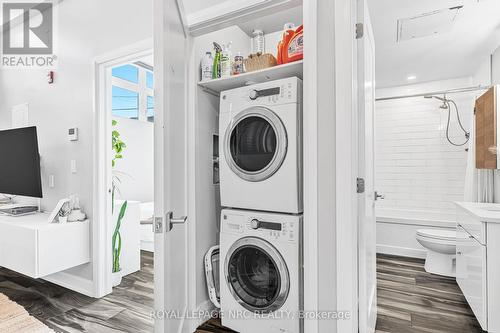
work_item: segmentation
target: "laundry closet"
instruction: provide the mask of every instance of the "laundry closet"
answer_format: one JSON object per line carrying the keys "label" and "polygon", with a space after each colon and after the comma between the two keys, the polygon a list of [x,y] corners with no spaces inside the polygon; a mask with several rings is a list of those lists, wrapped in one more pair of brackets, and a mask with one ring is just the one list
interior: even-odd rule
{"label": "laundry closet", "polygon": [[[204,204],[196,206],[196,236],[198,269],[204,269],[201,264],[208,249],[219,244],[218,261],[214,261],[214,269],[219,271],[219,284],[215,287],[224,314],[223,325],[240,332],[268,331],[273,326],[293,332],[301,332],[301,322],[287,317],[280,321],[258,318],[249,320],[233,318],[237,311],[250,314],[261,312],[266,315],[283,311],[298,313],[302,305],[302,200],[302,89],[303,59],[283,64],[264,64],[267,68],[252,70],[245,65],[245,73],[233,74],[229,77],[209,79],[203,77],[203,57],[210,51],[214,54],[214,42],[226,49],[230,45],[232,56],[242,55],[247,65],[251,54],[255,57],[264,43],[261,57],[278,58],[278,45],[283,36],[285,24],[299,27],[302,23],[302,6],[299,5],[193,38],[194,60],[192,66],[195,86],[196,102],[194,114],[196,125],[196,194]],[[254,37],[254,30],[263,31],[263,36]],[[200,298],[206,298],[206,290],[199,290]],[[197,276],[204,279],[202,270]]]}
{"label": "laundry closet", "polygon": [[[333,51],[333,45],[318,44],[318,26],[332,21],[333,4],[304,3],[295,0],[255,1],[251,4],[226,2],[224,6],[214,6],[202,14],[189,16],[184,19],[175,17],[176,1],[156,2],[155,14],[164,13],[165,20],[155,30],[164,32],[155,38],[155,66],[160,74],[155,87],[158,108],[166,110],[156,118],[156,137],[165,146],[157,148],[156,162],[164,163],[165,168],[156,168],[167,186],[163,189],[155,189],[155,216],[167,215],[165,233],[156,235],[155,241],[165,252],[163,261],[168,264],[155,270],[156,286],[164,287],[165,299],[159,300],[155,308],[202,311],[213,309],[212,300],[219,298],[223,314],[222,324],[238,332],[303,332],[305,323],[298,317],[307,302],[303,289],[304,280],[303,258],[307,250],[322,244],[315,241],[307,243],[303,234],[303,213],[308,201],[304,181],[304,115],[314,116],[320,99],[330,108],[334,108],[333,62],[325,62],[319,71],[317,60],[323,50]],[[247,71],[226,77],[202,80],[208,51],[216,58],[214,47],[221,46],[223,58],[229,44],[232,56],[243,56]],[[282,40],[285,26],[300,37],[300,46],[307,50],[308,28],[304,24],[304,7],[317,12],[308,19],[314,46],[300,59],[289,55],[282,58],[278,55],[278,43]],[[252,71],[248,70],[247,58],[255,51],[256,35],[264,40],[263,53],[289,61],[280,65],[278,60],[270,66]],[[221,286],[209,296],[205,271],[205,257],[208,250],[220,244],[218,260],[207,259],[213,267],[219,268],[219,277],[212,284]],[[179,318],[168,319],[158,331],[177,331],[185,322]],[[313,130],[316,136],[327,134],[321,146],[329,150],[333,133],[330,127]],[[190,318],[186,333],[204,321]],[[307,187],[315,184],[318,172],[308,171],[313,174]],[[310,269],[305,274],[317,280],[317,271]],[[309,120],[309,132],[318,122]],[[238,313],[253,319],[233,318]],[[331,110],[323,124],[331,120]],[[308,100],[304,94],[310,85]],[[309,74],[305,76],[304,68],[310,68]],[[221,63],[221,71],[228,70]],[[184,302],[184,290],[188,301]],[[330,26],[321,33],[329,32]],[[332,246],[330,239],[325,245]],[[308,149],[318,147],[311,144]]]}

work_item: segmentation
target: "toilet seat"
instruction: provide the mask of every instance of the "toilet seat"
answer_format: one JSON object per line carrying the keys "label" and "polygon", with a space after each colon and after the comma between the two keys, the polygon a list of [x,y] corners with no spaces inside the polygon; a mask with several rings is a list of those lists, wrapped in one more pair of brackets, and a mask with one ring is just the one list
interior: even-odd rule
{"label": "toilet seat", "polygon": [[444,241],[454,241],[467,239],[467,236],[462,233],[457,233],[456,230],[446,229],[421,229],[417,230],[417,236],[427,238]]}

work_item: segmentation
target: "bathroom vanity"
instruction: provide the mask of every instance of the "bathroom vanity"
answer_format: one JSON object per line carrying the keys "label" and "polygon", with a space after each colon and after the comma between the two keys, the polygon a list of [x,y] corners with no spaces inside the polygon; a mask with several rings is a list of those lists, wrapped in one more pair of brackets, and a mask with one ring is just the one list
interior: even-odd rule
{"label": "bathroom vanity", "polygon": [[456,202],[457,208],[457,236],[464,235],[463,240],[457,241],[456,270],[456,280],[483,330],[490,332],[500,332],[500,211],[500,204],[461,202]]}

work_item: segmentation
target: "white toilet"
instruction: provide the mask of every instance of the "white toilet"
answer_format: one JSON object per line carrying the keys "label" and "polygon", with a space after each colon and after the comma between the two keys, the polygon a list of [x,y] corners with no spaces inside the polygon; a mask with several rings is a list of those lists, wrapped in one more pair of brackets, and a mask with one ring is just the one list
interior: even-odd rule
{"label": "white toilet", "polygon": [[425,270],[427,272],[439,275],[454,277],[456,276],[456,243],[462,239],[466,239],[465,235],[457,234],[456,230],[450,229],[418,229],[416,235],[416,239],[423,247],[427,249],[427,255],[425,263]]}

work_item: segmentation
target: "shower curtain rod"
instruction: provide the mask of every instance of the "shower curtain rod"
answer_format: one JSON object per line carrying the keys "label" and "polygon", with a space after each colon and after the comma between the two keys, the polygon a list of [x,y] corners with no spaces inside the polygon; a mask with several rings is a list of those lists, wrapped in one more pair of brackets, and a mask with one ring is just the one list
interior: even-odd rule
{"label": "shower curtain rod", "polygon": [[491,86],[486,86],[478,85],[478,86],[463,88],[459,88],[447,90],[424,93],[408,95],[395,96],[389,97],[376,98],[375,100],[377,101],[381,101],[399,99],[417,97],[421,97],[431,95],[439,95],[457,93],[468,92],[480,90],[485,90],[491,88]]}

